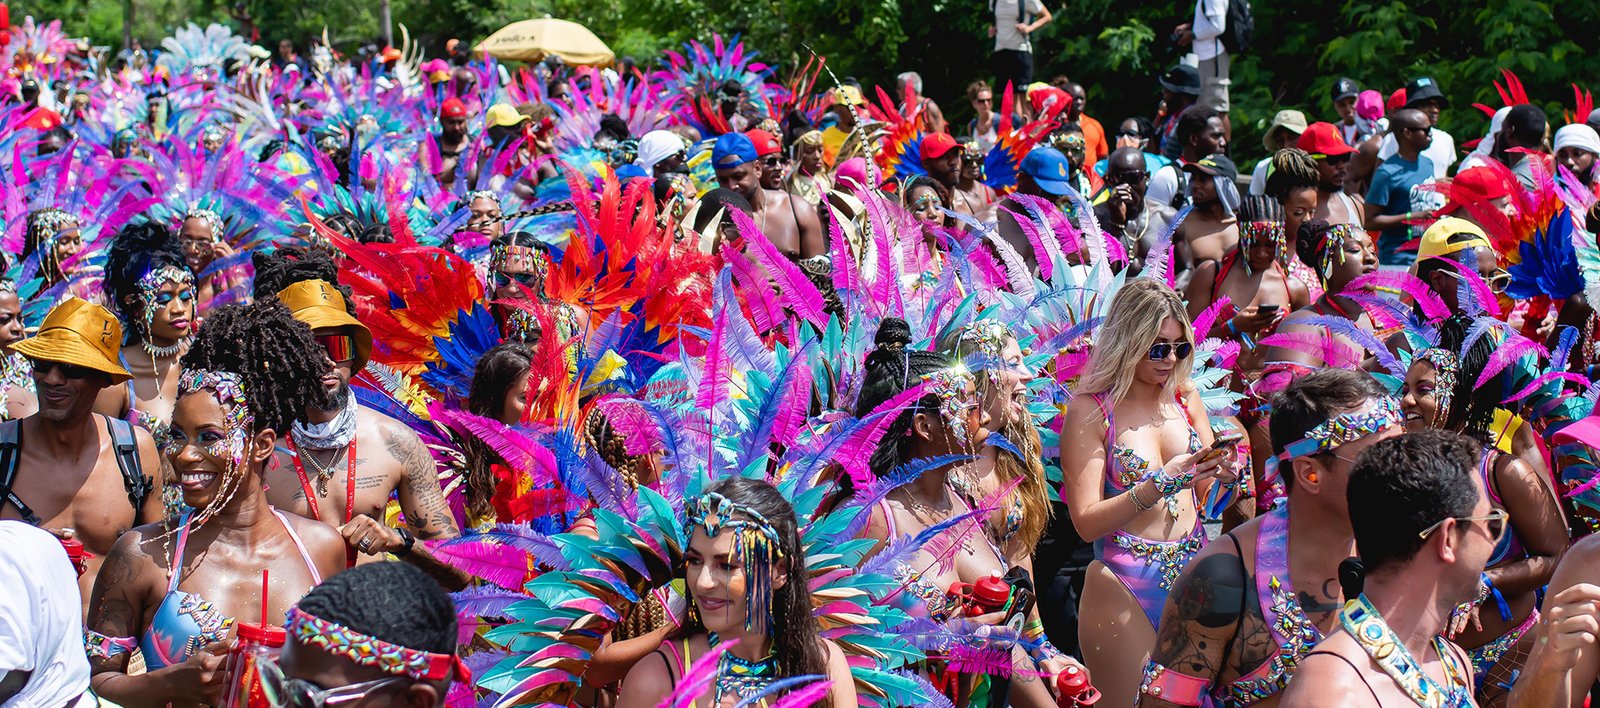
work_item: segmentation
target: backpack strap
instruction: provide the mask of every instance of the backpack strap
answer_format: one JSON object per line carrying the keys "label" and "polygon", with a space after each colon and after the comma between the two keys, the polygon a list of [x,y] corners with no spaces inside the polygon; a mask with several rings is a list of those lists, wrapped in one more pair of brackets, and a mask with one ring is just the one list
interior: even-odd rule
{"label": "backpack strap", "polygon": [[137,441],[131,424],[123,419],[107,417],[107,430],[112,436],[115,449],[115,457],[125,485],[130,503],[133,507],[136,515],[136,524],[145,521],[138,516],[153,487],[153,477],[143,474],[138,454]]}
{"label": "backpack strap", "polygon": [[42,521],[16,494],[13,487],[19,466],[20,458],[19,431],[20,420],[10,420],[0,424],[0,506],[9,503],[16,507],[24,522],[36,526]]}

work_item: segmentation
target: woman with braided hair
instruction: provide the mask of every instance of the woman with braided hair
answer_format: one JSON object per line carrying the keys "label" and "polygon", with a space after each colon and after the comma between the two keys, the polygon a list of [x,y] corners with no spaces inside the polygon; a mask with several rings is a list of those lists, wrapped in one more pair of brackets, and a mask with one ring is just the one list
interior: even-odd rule
{"label": "woman with braided hair", "polygon": [[1514,455],[1501,452],[1504,442],[1493,434],[1496,410],[1513,391],[1511,372],[1502,372],[1479,385],[1479,379],[1494,352],[1505,344],[1503,333],[1492,331],[1468,342],[1474,320],[1458,315],[1440,324],[1438,345],[1420,352],[1413,357],[1400,394],[1408,432],[1437,428],[1461,433],[1478,441],[1483,452],[1477,469],[1492,505],[1510,512],[1510,528],[1498,543],[1482,577],[1483,588],[1469,611],[1450,627],[1452,639],[1467,651],[1475,667],[1476,695],[1479,706],[1502,706],[1533,647],[1540,591],[1550,580],[1569,537],[1561,505],[1546,476]]}
{"label": "woman with braided hair", "polygon": [[[877,346],[865,359],[863,386],[855,407],[858,418],[869,415],[886,402],[922,384],[925,394],[897,414],[870,455],[869,467],[882,479],[912,462],[961,456],[952,461],[926,470],[909,483],[896,488],[871,507],[863,535],[880,543],[875,552],[882,552],[893,543],[974,511],[972,506],[951,481],[958,476],[971,476],[968,459],[982,449],[987,426],[993,424],[986,408],[979,403],[976,381],[963,365],[942,354],[912,348],[909,325],[898,318],[884,319],[875,338]],[[898,561],[892,573],[903,588],[896,595],[909,612],[942,624],[963,616],[961,597],[948,592],[956,583],[973,583],[996,574],[1032,585],[1025,569],[1015,569],[1008,555],[992,540],[984,525],[959,524],[946,533],[954,535],[949,543],[930,544]],[[1053,706],[1049,689],[1058,673],[1077,665],[1041,637],[1036,608],[1027,610],[1023,641],[1014,648],[1011,661],[1015,674],[1027,679],[1014,681],[1009,689],[1012,704],[1020,706]],[[955,674],[942,667],[930,667],[930,672],[954,700],[964,701],[988,685],[986,674]],[[994,612],[969,618],[980,625],[1004,622],[1006,613]]]}
{"label": "woman with braided hair", "polygon": [[25,259],[38,254],[38,276],[44,280],[44,289],[61,283],[77,272],[81,265],[77,257],[84,248],[78,217],[55,207],[47,207],[29,212],[26,223],[25,240],[21,257]]}
{"label": "woman with braided hair", "polygon": [[[229,677],[221,670],[235,618],[280,617],[310,588],[344,568],[344,540],[329,526],[281,512],[267,504],[261,476],[282,434],[307,407],[324,404],[327,394],[320,382],[326,361],[310,330],[274,299],[247,306],[227,306],[216,311],[184,357],[171,435],[163,451],[180,481],[184,503],[192,509],[178,520],[176,529],[157,523],[134,528],[119,538],[97,577],[89,608],[86,636],[96,694],[122,705],[218,705]],[[141,675],[126,674],[130,652],[136,647],[142,652],[147,670]],[[269,571],[271,594],[264,598],[256,591]]]}
{"label": "woman with braided hair", "polygon": [[1187,312],[1192,320],[1198,320],[1204,312],[1226,297],[1229,304],[1216,314],[1210,332],[1198,333],[1204,338],[1216,337],[1240,342],[1242,349],[1235,367],[1237,384],[1252,383],[1260,373],[1263,351],[1254,345],[1262,337],[1270,334],[1288,313],[1308,305],[1310,298],[1305,284],[1287,273],[1285,263],[1291,256],[1287,249],[1283,209],[1276,200],[1265,196],[1249,196],[1242,200],[1239,211],[1240,242],[1220,260],[1200,263],[1186,288]]}
{"label": "woman with braided hair", "polygon": [[1265,194],[1276,200],[1282,208],[1287,258],[1286,271],[1307,286],[1310,298],[1314,300],[1322,295],[1320,281],[1299,255],[1298,237],[1302,223],[1315,217],[1319,196],[1320,171],[1316,160],[1304,151],[1296,148],[1278,150],[1271,158],[1271,167],[1266,181]]}
{"label": "woman with braided hair", "polygon": [[193,274],[177,241],[164,224],[147,222],[125,226],[113,240],[105,269],[105,291],[110,304],[121,320],[126,333],[120,356],[122,365],[135,377],[124,385],[102,389],[95,410],[107,416],[125,418],[150,431],[158,445],[163,444],[177,395],[179,359],[189,346],[198,324],[196,316],[196,291]]}

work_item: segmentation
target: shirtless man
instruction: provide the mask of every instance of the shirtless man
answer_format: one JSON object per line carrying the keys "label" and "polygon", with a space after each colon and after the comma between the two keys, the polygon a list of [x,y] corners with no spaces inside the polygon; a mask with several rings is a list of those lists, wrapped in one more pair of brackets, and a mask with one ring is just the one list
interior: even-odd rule
{"label": "shirtless man", "polygon": [[161,495],[154,481],[162,478],[163,461],[149,432],[92,412],[98,391],[131,380],[131,374],[117,362],[123,334],[118,320],[103,307],[71,297],[50,311],[36,336],[11,344],[12,350],[32,359],[39,411],[23,419],[0,424],[0,518],[23,520],[62,537],[75,537],[86,547],[86,569],[79,579],[85,611],[101,563],[119,536],[132,527],[162,519]]}
{"label": "shirtless man", "polygon": [[[369,556],[361,561],[380,560],[383,553],[392,553],[430,572],[445,585],[464,584],[465,577],[451,571],[414,544],[415,539],[446,539],[458,536],[460,532],[443,496],[434,461],[416,434],[401,423],[357,403],[350,385],[351,378],[365,367],[371,352],[371,332],[348,312],[343,295],[325,280],[302,280],[276,293],[297,318],[311,327],[319,343],[328,349],[329,369],[322,382],[335,396],[332,410],[308,409],[304,420],[297,422],[265,475],[269,499],[275,507],[336,526],[346,539],[352,564],[357,550]],[[407,527],[394,530],[382,522],[390,496],[397,492]]]}
{"label": "shirtless man", "polygon": [[[1401,434],[1398,406],[1375,423],[1351,430],[1336,426],[1335,420],[1352,420],[1374,410],[1388,411],[1386,390],[1367,373],[1346,369],[1323,369],[1296,380],[1274,398],[1271,437],[1276,468],[1287,490],[1288,505],[1247,522],[1206,547],[1176,581],[1166,603],[1138,705],[1144,707],[1198,706],[1204,696],[1244,703],[1259,698],[1258,706],[1272,706],[1293,674],[1293,667],[1321,637],[1338,627],[1337,611],[1344,601],[1338,581],[1338,564],[1352,554],[1352,535],[1344,492],[1357,454],[1381,439]],[[1312,431],[1333,429],[1346,432],[1318,443]],[[1302,629],[1292,637],[1280,634],[1281,621]]]}
{"label": "shirtless man", "polygon": [[764,189],[759,183],[760,169],[756,147],[749,137],[741,133],[728,133],[718,138],[714,145],[712,159],[719,185],[743,196],[753,206],[755,223],[778,250],[794,261],[827,253],[827,245],[816,209],[804,200],[782,191]]}
{"label": "shirtless man", "polygon": [[1356,708],[1421,705],[1473,706],[1473,664],[1461,648],[1439,636],[1448,627],[1454,608],[1477,598],[1485,565],[1509,525],[1505,512],[1492,507],[1477,472],[1481,445],[1466,437],[1446,431],[1429,430],[1410,433],[1373,444],[1355,460],[1347,491],[1350,524],[1364,571],[1361,592],[1336,613],[1341,627],[1306,654],[1279,704],[1285,708],[1326,706],[1334,696],[1338,705]]}
{"label": "shirtless man", "polygon": [[1184,269],[1192,273],[1197,265],[1210,261],[1220,261],[1238,244],[1239,236],[1236,213],[1240,200],[1236,185],[1237,171],[1231,160],[1224,155],[1213,154],[1182,167],[1187,176],[1194,208],[1184,220],[1173,239],[1179,261]]}
{"label": "shirtless man", "polygon": [[1336,224],[1342,223],[1359,225],[1363,223],[1364,199],[1360,196],[1345,193],[1348,165],[1357,150],[1343,142],[1336,125],[1326,122],[1311,123],[1298,139],[1296,146],[1312,155],[1318,166],[1320,177],[1318,188],[1318,202],[1315,217]]}
{"label": "shirtless man", "polygon": [[453,184],[455,180],[456,170],[461,154],[467,147],[470,141],[467,131],[468,116],[466,106],[459,98],[451,97],[442,102],[439,111],[439,118],[441,130],[437,140],[439,159],[439,170],[435,175],[439,183],[447,186]]}

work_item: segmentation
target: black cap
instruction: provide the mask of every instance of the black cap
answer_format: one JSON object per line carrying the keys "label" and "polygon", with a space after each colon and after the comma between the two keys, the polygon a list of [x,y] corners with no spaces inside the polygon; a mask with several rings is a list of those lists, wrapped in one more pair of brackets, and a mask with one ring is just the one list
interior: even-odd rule
{"label": "black cap", "polygon": [[1359,84],[1353,79],[1346,77],[1342,77],[1336,81],[1331,91],[1332,99],[1335,103],[1346,98],[1352,98],[1358,96],[1360,89]]}
{"label": "black cap", "polygon": [[1238,175],[1237,169],[1234,163],[1225,155],[1219,153],[1206,156],[1197,162],[1184,165],[1183,169],[1188,172],[1194,172],[1212,176],[1221,176],[1231,180],[1236,180]]}
{"label": "black cap", "polygon": [[1443,107],[1448,107],[1448,101],[1431,77],[1420,77],[1407,84],[1406,91],[1406,107],[1412,107],[1423,102],[1438,99]]}
{"label": "black cap", "polygon": [[1164,89],[1177,93],[1198,96],[1201,92],[1201,84],[1198,69],[1184,64],[1178,64],[1169,70],[1160,77],[1159,82]]}

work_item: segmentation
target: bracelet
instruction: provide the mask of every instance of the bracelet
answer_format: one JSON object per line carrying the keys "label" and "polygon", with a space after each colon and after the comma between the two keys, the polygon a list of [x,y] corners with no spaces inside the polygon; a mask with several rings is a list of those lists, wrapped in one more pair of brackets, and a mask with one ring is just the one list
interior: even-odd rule
{"label": "bracelet", "polygon": [[1168,497],[1178,493],[1189,486],[1195,477],[1192,468],[1190,471],[1170,477],[1160,474],[1155,475],[1152,479],[1162,497]]}
{"label": "bracelet", "polygon": [[89,658],[108,659],[120,654],[129,653],[138,647],[137,639],[129,637],[112,637],[84,628],[84,645]]}
{"label": "bracelet", "polygon": [[1237,327],[1233,318],[1230,318],[1227,322],[1227,328],[1233,335],[1237,336],[1241,334]]}
{"label": "bracelet", "polygon": [[403,557],[409,555],[413,548],[415,541],[415,537],[405,525],[400,525],[396,530],[403,540],[404,546],[392,552],[394,556]]}
{"label": "bracelet", "polygon": [[1131,498],[1136,508],[1141,512],[1148,511],[1154,507],[1154,502],[1147,504],[1141,500],[1138,494],[1140,486],[1136,485],[1129,490],[1128,494]]}

